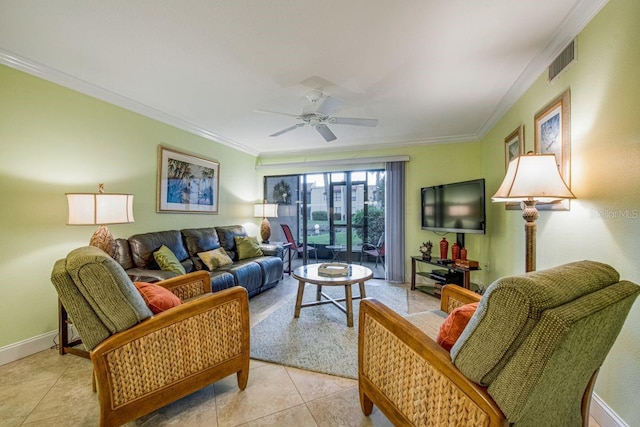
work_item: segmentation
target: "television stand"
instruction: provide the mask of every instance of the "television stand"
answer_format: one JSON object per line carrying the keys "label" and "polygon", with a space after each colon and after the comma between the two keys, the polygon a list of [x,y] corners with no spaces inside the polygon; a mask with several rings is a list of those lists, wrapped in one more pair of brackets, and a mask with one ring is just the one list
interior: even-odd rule
{"label": "television stand", "polygon": [[[479,268],[468,269],[468,268],[458,267],[451,263],[444,263],[450,260],[442,260],[439,258],[432,258],[428,261],[420,256],[411,256],[411,290],[416,290],[416,275],[427,278],[433,285],[433,292],[427,292],[439,297],[440,295],[440,289],[446,284],[455,284],[470,290],[470,277],[471,271],[479,270]],[[423,263],[432,266],[439,267],[430,271],[417,271],[417,263]]]}

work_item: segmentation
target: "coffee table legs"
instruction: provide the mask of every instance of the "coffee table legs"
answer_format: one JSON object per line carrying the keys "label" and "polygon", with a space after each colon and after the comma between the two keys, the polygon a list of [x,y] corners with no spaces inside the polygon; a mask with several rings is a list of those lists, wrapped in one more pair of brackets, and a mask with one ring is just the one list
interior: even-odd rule
{"label": "coffee table legs", "polygon": [[298,289],[295,308],[294,317],[295,318],[299,318],[299,317],[302,304],[303,293],[304,295],[305,282],[301,280],[300,280],[298,285]]}
{"label": "coffee table legs", "polygon": [[[345,298],[335,300],[328,296],[322,293],[322,285],[316,285],[316,302],[308,303],[304,304],[302,303],[306,282],[300,280],[298,284],[298,288],[295,306],[294,317],[299,319],[301,308],[306,307],[326,304],[331,303],[335,305],[345,313],[347,318],[347,327],[354,327],[353,314],[353,300],[356,299],[366,298],[365,281],[358,282],[360,293],[360,295],[354,298],[352,294],[352,285],[345,285]],[[344,301],[346,306],[343,306],[337,303]],[[322,300],[323,295],[327,300]]]}

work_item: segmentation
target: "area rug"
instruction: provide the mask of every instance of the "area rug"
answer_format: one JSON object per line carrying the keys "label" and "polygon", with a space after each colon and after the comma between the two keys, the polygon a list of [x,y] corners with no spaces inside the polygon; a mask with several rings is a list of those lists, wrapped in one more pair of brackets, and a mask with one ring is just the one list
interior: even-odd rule
{"label": "area rug", "polygon": [[[348,378],[357,378],[357,345],[359,300],[353,301],[354,317],[354,327],[350,328],[346,326],[346,315],[332,304],[303,308],[298,319],[294,319],[295,298],[288,301],[251,329],[251,358]],[[408,315],[412,297],[405,286],[390,285],[384,282],[374,285],[367,284],[367,297],[376,298],[419,327],[431,337],[435,337],[445,316],[436,310]],[[340,287],[324,287],[323,291],[334,298],[344,298],[344,289]],[[316,286],[307,285],[303,301],[309,302],[314,300]],[[354,296],[359,294],[355,285],[353,291]]]}

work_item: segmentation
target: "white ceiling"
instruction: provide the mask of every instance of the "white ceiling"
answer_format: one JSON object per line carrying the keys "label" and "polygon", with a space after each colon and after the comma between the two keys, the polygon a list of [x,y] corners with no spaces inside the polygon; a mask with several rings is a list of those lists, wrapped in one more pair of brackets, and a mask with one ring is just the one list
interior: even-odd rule
{"label": "white ceiling", "polygon": [[[270,155],[331,149],[336,150],[475,140],[481,137],[608,0],[323,0],[216,1],[122,0],[21,0],[0,0],[0,62],[45,78],[253,154]],[[304,94],[319,88],[327,94],[342,99],[345,105],[334,115],[380,119],[377,128],[330,124],[338,140],[328,143],[311,127],[300,128],[276,138],[267,136],[298,122],[293,118],[254,112],[261,109],[297,114],[309,103]]]}

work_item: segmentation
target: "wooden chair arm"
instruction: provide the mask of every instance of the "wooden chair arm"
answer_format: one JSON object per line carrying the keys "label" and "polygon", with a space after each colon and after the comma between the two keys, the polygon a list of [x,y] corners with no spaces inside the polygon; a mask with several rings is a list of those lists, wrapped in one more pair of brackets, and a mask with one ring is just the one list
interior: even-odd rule
{"label": "wooden chair arm", "polygon": [[425,424],[426,417],[429,425],[506,426],[508,422],[485,388],[470,381],[453,365],[447,352],[415,326],[381,303],[373,299],[366,299],[360,302],[358,353],[358,377],[362,410],[367,416],[371,413],[374,403],[396,425],[412,425]]}
{"label": "wooden chair arm", "polygon": [[233,373],[238,373],[238,385],[242,389],[246,386],[249,368],[249,314],[247,290],[241,287],[235,287],[201,297],[159,314],[125,331],[113,335],[96,347],[91,353],[100,401],[102,419],[106,425],[119,425],[178,399],[196,390]]}
{"label": "wooden chair arm", "polygon": [[207,271],[198,271],[156,282],[156,284],[168,289],[182,300],[185,301],[200,295],[211,293],[211,278]]}
{"label": "wooden chair arm", "polygon": [[461,306],[467,304],[480,301],[482,296],[472,291],[456,285],[446,285],[442,288],[441,301],[441,310],[448,313]]}

